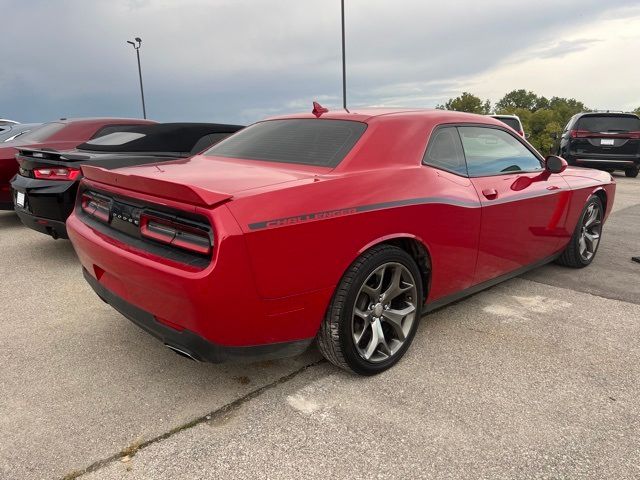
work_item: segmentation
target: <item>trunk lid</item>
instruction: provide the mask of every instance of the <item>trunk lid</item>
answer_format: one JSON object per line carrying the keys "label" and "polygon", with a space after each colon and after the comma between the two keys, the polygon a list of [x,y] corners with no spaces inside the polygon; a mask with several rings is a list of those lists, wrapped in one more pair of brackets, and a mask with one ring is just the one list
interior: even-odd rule
{"label": "trunk lid", "polygon": [[266,188],[277,188],[299,181],[313,181],[314,176],[329,169],[313,167],[289,168],[280,164],[253,161],[221,159],[210,157],[197,156],[192,158],[123,168],[113,171],[98,167],[87,165],[82,166],[83,175],[88,179],[101,183],[176,201],[209,207],[238,195],[246,195],[248,191]]}

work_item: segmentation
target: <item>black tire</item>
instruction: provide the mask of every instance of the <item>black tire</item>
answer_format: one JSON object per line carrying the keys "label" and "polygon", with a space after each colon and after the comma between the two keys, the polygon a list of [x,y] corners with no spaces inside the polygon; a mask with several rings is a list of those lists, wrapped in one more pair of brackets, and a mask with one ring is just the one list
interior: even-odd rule
{"label": "black tire", "polygon": [[[420,319],[423,301],[423,290],[421,274],[413,258],[403,250],[391,245],[380,245],[370,249],[355,260],[343,276],[334,293],[333,297],[317,335],[317,343],[320,351],[328,361],[341,368],[365,376],[377,374],[391,367],[399,361],[409,347],[415,335]],[[375,362],[368,361],[358,352],[353,335],[354,308],[365,282],[378,270],[387,264],[399,264],[407,269],[405,273],[410,273],[415,287],[415,308],[412,323],[401,346],[386,359]],[[384,272],[381,276],[380,285],[384,280]],[[413,297],[407,297],[413,304]],[[381,322],[385,321],[380,316]]]}
{"label": "black tire", "polygon": [[640,170],[639,166],[634,168],[629,168],[625,170],[625,175],[626,177],[635,178],[637,177]]}
{"label": "black tire", "polygon": [[[587,201],[580,216],[572,236],[568,244],[563,252],[556,262],[561,265],[573,268],[582,268],[588,266],[594,259],[601,240],[602,230],[602,225],[604,214],[602,203],[598,196],[592,195]],[[593,253],[588,259],[583,257],[580,252],[580,241],[586,217],[591,205],[594,205],[599,210],[600,222],[600,230],[597,244]]]}

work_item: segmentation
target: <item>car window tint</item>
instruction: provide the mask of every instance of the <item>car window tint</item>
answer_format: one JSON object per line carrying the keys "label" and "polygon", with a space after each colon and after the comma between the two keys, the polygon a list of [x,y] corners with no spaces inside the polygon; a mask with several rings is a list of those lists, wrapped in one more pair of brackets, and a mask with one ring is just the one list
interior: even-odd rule
{"label": "car window tint", "polygon": [[499,120],[513,129],[517,131],[520,131],[520,123],[518,119],[510,117],[493,117]]}
{"label": "car window tint", "polygon": [[455,127],[443,127],[436,130],[432,135],[426,152],[423,159],[423,163],[439,168],[463,175],[467,176],[467,170],[459,135]]}
{"label": "car window tint", "polygon": [[526,147],[513,136],[502,130],[484,127],[458,127],[467,163],[468,172],[470,176],[487,176],[511,172],[541,170],[542,165],[538,158]]}
{"label": "car window tint", "polygon": [[368,125],[354,121],[326,119],[286,119],[284,120],[272,120],[260,122],[244,129],[207,150],[204,155],[256,160],[328,167],[336,167],[349,152],[364,132]]}
{"label": "car window tint", "polygon": [[627,115],[586,115],[577,122],[576,129],[579,130],[584,130],[592,132],[619,132],[640,131],[640,120],[637,116]]}
{"label": "car window tint", "polygon": [[66,125],[62,123],[52,122],[51,123],[47,123],[32,130],[28,133],[20,137],[21,141],[28,141],[34,143],[44,141],[60,131],[65,128]]}

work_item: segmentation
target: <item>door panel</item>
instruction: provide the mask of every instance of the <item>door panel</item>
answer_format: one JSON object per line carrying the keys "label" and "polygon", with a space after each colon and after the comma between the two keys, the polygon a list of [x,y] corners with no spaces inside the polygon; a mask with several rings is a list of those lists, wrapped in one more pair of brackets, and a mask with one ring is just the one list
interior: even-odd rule
{"label": "door panel", "polygon": [[535,179],[540,173],[524,173],[489,177],[473,178],[472,181],[479,195],[482,206],[482,221],[475,283],[479,283],[530,264],[556,253],[561,246],[566,233],[564,228],[570,196],[569,187],[560,175],[553,175],[546,180],[534,182],[520,190],[518,186],[529,182],[522,179]]}
{"label": "door panel", "polygon": [[564,236],[564,227],[570,194],[568,186],[561,176],[547,174],[537,154],[515,134],[497,128],[477,126],[459,126],[459,131],[469,174],[480,199],[482,217],[478,256],[474,283],[480,283],[536,262],[555,253],[558,249]]}

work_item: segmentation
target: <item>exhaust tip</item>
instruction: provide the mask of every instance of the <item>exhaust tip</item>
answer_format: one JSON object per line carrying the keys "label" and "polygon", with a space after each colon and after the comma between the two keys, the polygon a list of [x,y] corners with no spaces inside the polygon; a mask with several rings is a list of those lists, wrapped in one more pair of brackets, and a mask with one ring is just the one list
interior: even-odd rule
{"label": "exhaust tip", "polygon": [[164,344],[167,348],[171,350],[175,353],[190,360],[198,362],[199,360],[190,353],[178,347],[168,344]]}

